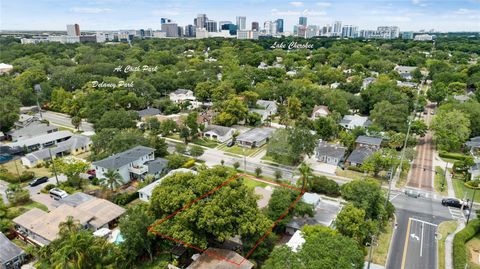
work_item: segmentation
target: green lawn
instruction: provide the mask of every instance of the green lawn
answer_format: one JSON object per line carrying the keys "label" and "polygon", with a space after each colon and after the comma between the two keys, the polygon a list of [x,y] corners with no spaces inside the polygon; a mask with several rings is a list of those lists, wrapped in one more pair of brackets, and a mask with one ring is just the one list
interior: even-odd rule
{"label": "green lawn", "polygon": [[228,147],[224,145],[222,145],[218,147],[219,150],[223,150],[222,151],[231,153],[244,156],[249,156],[256,152],[259,149],[257,148],[245,148],[235,145],[231,147]]}
{"label": "green lawn", "polygon": [[[463,180],[457,178],[453,178],[455,179],[452,179],[454,191],[455,191],[455,196],[460,199],[463,199],[465,195],[467,192],[466,199],[471,199],[473,194],[473,190],[469,189],[464,186],[464,184]],[[480,202],[480,191],[477,191],[475,195],[475,202]]]}
{"label": "green lawn", "polygon": [[[435,191],[443,195],[448,195],[447,186],[447,184],[445,180],[445,171],[440,166],[436,166],[435,168],[436,174],[435,173],[434,183]],[[442,181],[444,185],[442,191]]]}
{"label": "green lawn", "polygon": [[[17,169],[18,167],[18,171],[21,175],[24,171],[25,172],[31,171],[35,173],[35,177],[39,177],[46,176],[50,177],[52,175],[51,171],[47,168],[43,167],[37,168],[27,168],[23,166],[19,158],[18,160],[8,162],[1,165],[0,167],[2,167],[8,170],[8,172],[13,173],[11,174],[17,175]],[[15,168],[15,164],[16,162],[17,166]]]}
{"label": "green lawn", "polygon": [[258,186],[263,188],[271,184],[269,184],[255,180],[252,179],[247,177],[243,177],[243,181],[245,185],[250,187],[254,188]]}
{"label": "green lawn", "polygon": [[219,143],[215,141],[210,139],[200,138],[195,138],[191,143],[203,146],[210,148],[214,148],[218,146],[219,144]]}
{"label": "green lawn", "polygon": [[438,232],[442,235],[441,236],[440,240],[438,240],[438,269],[445,269],[445,240],[448,235],[453,232],[454,232],[457,226],[457,221],[453,220],[449,221],[446,221],[441,223],[438,228]]}
{"label": "green lawn", "polygon": [[[373,249],[372,258],[372,262],[376,264],[383,265],[385,265],[387,260],[388,252],[392,236],[393,229],[392,226],[392,222],[388,222],[387,226],[385,227],[385,231],[379,235],[379,237],[377,241],[377,246]],[[367,257],[368,259],[368,254]]]}

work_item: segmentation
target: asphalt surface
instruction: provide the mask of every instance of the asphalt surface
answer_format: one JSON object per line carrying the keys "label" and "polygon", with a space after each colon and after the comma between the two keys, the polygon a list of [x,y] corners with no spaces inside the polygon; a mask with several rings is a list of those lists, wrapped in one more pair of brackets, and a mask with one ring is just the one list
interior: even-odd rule
{"label": "asphalt surface", "polygon": [[428,192],[421,192],[421,197],[417,198],[410,197],[401,192],[393,191],[391,197],[391,201],[394,205],[396,209],[396,226],[391,244],[386,269],[433,269],[437,268],[437,241],[436,237],[437,227],[443,221],[464,217],[458,209],[455,210],[441,205],[441,197],[433,195]]}
{"label": "asphalt surface", "polygon": [[[53,124],[74,129],[74,127],[71,122],[71,118],[69,115],[55,112],[47,111],[42,111],[42,118],[47,120]],[[79,126],[80,131],[86,132],[90,132],[94,131],[93,124],[89,123],[84,120],[83,119],[80,128]],[[39,116],[39,114],[36,115]]]}
{"label": "asphalt surface", "polygon": [[[41,191],[46,185],[51,184],[56,184],[56,180],[55,176],[54,176],[50,178],[49,177],[48,182],[32,187],[28,185],[23,188],[27,190],[28,190],[30,194],[30,198],[34,201],[43,204],[50,210],[54,209],[58,206],[58,202],[56,201],[47,194],[41,193]],[[63,182],[67,180],[67,177],[62,174],[63,175],[58,175],[58,180],[59,182]]]}

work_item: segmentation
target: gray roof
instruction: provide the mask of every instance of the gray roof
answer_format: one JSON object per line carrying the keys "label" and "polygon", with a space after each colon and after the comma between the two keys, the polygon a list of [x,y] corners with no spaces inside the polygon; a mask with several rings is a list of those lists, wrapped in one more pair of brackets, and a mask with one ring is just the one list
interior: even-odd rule
{"label": "gray roof", "polygon": [[469,100],[470,98],[469,96],[465,95],[454,95],[453,98],[458,101],[464,102]]}
{"label": "gray roof", "polygon": [[69,205],[73,207],[77,207],[79,205],[91,200],[95,198],[94,196],[89,195],[82,192],[78,192],[64,198],[60,200],[59,199],[60,204],[65,204]]}
{"label": "gray roof", "polygon": [[99,161],[93,162],[93,165],[108,169],[115,170],[121,167],[139,159],[141,157],[153,153],[155,149],[143,146],[137,146],[126,151],[116,154],[104,159]]}
{"label": "gray roof", "polygon": [[265,109],[269,110],[273,109],[277,109],[277,105],[276,105],[275,101],[263,100],[257,100],[256,105],[264,108]]}
{"label": "gray roof", "polygon": [[295,217],[285,226],[296,229],[301,229],[305,225],[322,225],[327,227],[331,226],[332,222],[333,222],[340,211],[342,207],[339,203],[323,199],[315,206],[314,211],[314,218],[308,216],[304,217]]}
{"label": "gray roof", "polygon": [[155,174],[164,170],[168,165],[168,160],[163,158],[156,158],[155,160],[147,162],[146,164],[148,168],[148,173],[151,174]]}
{"label": "gray roof", "polygon": [[253,128],[244,133],[240,134],[237,138],[237,141],[241,141],[252,142],[261,141],[267,138],[271,137],[272,133],[276,130],[273,128]]}
{"label": "gray roof", "polygon": [[1,231],[0,233],[0,263],[2,264],[14,259],[20,255],[24,254],[24,251],[16,245],[9,240]]}
{"label": "gray roof", "polygon": [[315,150],[317,153],[317,155],[334,157],[340,160],[344,157],[346,150],[346,148],[338,145],[339,144],[329,144],[324,141],[319,141],[319,142]]}
{"label": "gray roof", "polygon": [[366,159],[375,152],[375,150],[367,147],[361,147],[352,151],[352,152],[347,159],[348,162],[359,164],[362,164],[365,159]]}
{"label": "gray roof", "polygon": [[173,93],[178,94],[186,94],[191,90],[183,89],[178,89]]}
{"label": "gray roof", "polygon": [[12,137],[17,139],[20,140],[31,138],[36,136],[48,133],[59,130],[58,129],[58,127],[51,125],[46,125],[48,124],[34,122],[34,123],[22,128],[8,132],[8,135],[12,136]]}
{"label": "gray roof", "polygon": [[404,72],[409,73],[415,70],[416,69],[418,68],[414,66],[397,66],[393,69],[398,72]]}
{"label": "gray roof", "polygon": [[156,108],[148,108],[146,109],[137,111],[139,117],[152,116],[160,114],[160,110]]}
{"label": "gray roof", "polygon": [[382,138],[379,138],[366,136],[360,135],[362,136],[358,136],[355,142],[359,144],[372,145],[376,146],[380,146],[382,141]]}
{"label": "gray roof", "polygon": [[232,130],[233,130],[233,128],[222,126],[210,124],[205,128],[205,132],[213,132],[221,136],[223,136],[225,135]]}
{"label": "gray roof", "polygon": [[465,144],[467,147],[472,148],[480,148],[480,136],[476,136],[478,137],[474,137],[469,140],[471,141],[467,141]]}
{"label": "gray roof", "polygon": [[354,115],[345,115],[340,122],[340,125],[344,126],[345,125],[349,125],[351,124],[355,126],[366,127],[368,127],[371,123],[371,121],[366,116]]}
{"label": "gray roof", "polygon": [[50,133],[34,137],[20,141],[19,141],[9,144],[9,146],[13,148],[16,147],[30,146],[38,144],[41,144],[49,142],[67,138],[72,136],[73,134],[69,131],[58,131],[56,132]]}
{"label": "gray roof", "polygon": [[[54,146],[50,148],[52,156],[65,151],[70,150],[77,149],[81,147],[85,147],[92,143],[90,138],[86,136],[80,135],[73,135],[72,137],[65,141],[60,142]],[[32,162],[39,160],[44,160],[50,157],[50,153],[48,147],[25,155],[25,157]]]}

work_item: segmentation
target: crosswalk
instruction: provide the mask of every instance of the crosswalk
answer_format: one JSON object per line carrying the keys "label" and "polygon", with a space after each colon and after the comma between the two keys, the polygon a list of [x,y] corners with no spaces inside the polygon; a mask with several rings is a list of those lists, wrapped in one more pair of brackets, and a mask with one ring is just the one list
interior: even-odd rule
{"label": "crosswalk", "polygon": [[466,219],[464,212],[463,212],[458,208],[448,207],[448,209],[453,219],[457,220],[461,220],[465,221]]}

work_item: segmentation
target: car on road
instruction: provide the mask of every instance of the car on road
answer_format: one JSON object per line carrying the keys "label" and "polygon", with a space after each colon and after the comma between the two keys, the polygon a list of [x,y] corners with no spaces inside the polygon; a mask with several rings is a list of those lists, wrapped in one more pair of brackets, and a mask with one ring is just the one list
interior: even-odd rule
{"label": "car on road", "polygon": [[443,198],[441,204],[442,202],[442,205],[451,207],[462,208],[462,204],[464,209],[468,209],[468,205],[466,202],[462,202],[462,201],[456,198]]}
{"label": "car on road", "polygon": [[29,183],[29,186],[33,187],[47,182],[48,181],[48,177],[39,177],[41,178],[37,178],[33,180]]}
{"label": "car on road", "polygon": [[433,110],[429,113],[432,115],[436,114],[435,113]]}
{"label": "car on road", "polygon": [[405,194],[410,197],[417,198],[419,198],[421,195],[421,193],[413,190],[405,190]]}

